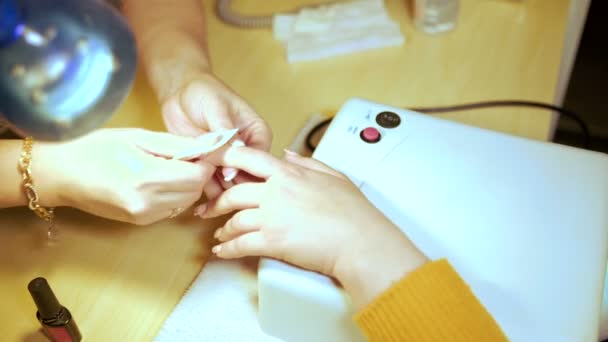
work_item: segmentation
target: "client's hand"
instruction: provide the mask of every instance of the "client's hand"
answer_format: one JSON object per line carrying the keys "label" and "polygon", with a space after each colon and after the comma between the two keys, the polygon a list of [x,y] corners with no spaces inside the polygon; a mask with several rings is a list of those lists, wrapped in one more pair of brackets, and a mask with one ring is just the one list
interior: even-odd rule
{"label": "client's hand", "polygon": [[53,206],[71,206],[98,216],[121,221],[143,225],[164,219],[193,204],[201,197],[203,187],[211,177],[216,166],[205,163],[194,163],[168,159],[171,155],[190,148],[196,143],[196,139],[138,129],[102,129],[69,142],[39,144],[35,163],[39,164],[47,182],[53,183],[56,203],[48,203]]}
{"label": "client's hand", "polygon": [[221,157],[223,165],[236,167],[265,180],[257,183],[245,183],[234,186],[209,203],[203,217],[212,217],[239,210],[215,235],[222,243],[212,249],[221,258],[233,258],[247,256],[265,256],[283,260],[298,266],[336,277],[351,295],[357,307],[363,305],[404,275],[423,264],[426,259],[398,228],[385,218],[346,177],[318,161],[287,152],[284,160],[279,160],[266,153],[245,147],[227,149]]}

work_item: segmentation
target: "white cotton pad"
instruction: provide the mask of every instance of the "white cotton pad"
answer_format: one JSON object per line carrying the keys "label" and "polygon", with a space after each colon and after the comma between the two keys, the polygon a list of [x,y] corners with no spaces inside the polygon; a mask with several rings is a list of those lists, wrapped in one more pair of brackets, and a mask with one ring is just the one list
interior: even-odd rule
{"label": "white cotton pad", "polygon": [[232,129],[230,130],[225,130],[212,132],[199,137],[196,145],[188,149],[174,155],[172,159],[186,160],[193,159],[212,152],[220,148],[230,141],[235,136],[239,129]]}

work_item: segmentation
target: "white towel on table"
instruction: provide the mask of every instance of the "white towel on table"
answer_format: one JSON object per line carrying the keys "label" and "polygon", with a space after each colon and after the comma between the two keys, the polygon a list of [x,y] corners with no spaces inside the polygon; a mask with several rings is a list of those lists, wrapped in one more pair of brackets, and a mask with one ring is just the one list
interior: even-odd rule
{"label": "white towel on table", "polygon": [[282,342],[262,332],[257,319],[257,283],[256,270],[250,270],[241,261],[210,260],[206,265],[165,322],[154,341],[161,342],[167,341],[200,342],[214,341],[229,342]]}

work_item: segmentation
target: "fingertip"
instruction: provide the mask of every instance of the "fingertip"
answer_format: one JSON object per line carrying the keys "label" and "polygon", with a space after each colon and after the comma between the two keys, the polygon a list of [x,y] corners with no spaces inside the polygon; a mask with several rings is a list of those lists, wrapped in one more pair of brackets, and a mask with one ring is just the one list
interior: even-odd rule
{"label": "fingertip", "polygon": [[258,128],[254,135],[254,138],[255,144],[251,143],[256,147],[265,151],[269,151],[271,147],[273,138],[273,134],[272,130],[268,124],[263,120],[261,120],[258,126]]}
{"label": "fingertip", "polygon": [[272,144],[271,142],[272,138],[258,138],[260,139],[255,139],[251,141],[248,145],[253,148],[263,151],[268,152],[270,149]]}
{"label": "fingertip", "polygon": [[269,245],[267,240],[263,235],[261,231],[257,230],[258,231],[249,232],[234,238],[228,241],[223,243],[220,252],[225,256],[236,257],[259,256],[264,256],[273,257],[277,256],[276,251]]}
{"label": "fingertip", "polygon": [[248,117],[247,124],[239,127],[240,129],[240,136],[243,137],[249,147],[268,152],[271,147],[273,136],[272,130],[266,121],[265,121],[251,109],[242,111],[242,115]]}
{"label": "fingertip", "polygon": [[223,248],[222,244],[219,244],[212,247],[212,253],[221,257],[220,253],[221,253]]}
{"label": "fingertip", "polygon": [[204,188],[204,192],[208,200],[213,200],[217,198],[224,190],[219,179],[219,178],[216,173],[213,173],[209,180],[205,185]]}
{"label": "fingertip", "polygon": [[224,181],[229,182],[233,181],[236,176],[237,176],[238,172],[239,171],[235,168],[231,167],[223,167],[222,170],[222,174],[224,178]]}
{"label": "fingertip", "polygon": [[194,209],[194,215],[199,217],[201,218],[205,218],[205,214],[207,211],[208,205],[206,204],[201,204]]}
{"label": "fingertip", "polygon": [[239,256],[235,251],[233,247],[230,246],[234,244],[233,240],[228,242],[223,242],[212,247],[211,252],[219,258],[230,259],[239,257]]}
{"label": "fingertip", "polygon": [[[223,167],[222,170],[222,174],[224,177],[224,181],[228,182],[232,182],[235,178],[238,175],[239,171],[237,168],[231,167]],[[238,148],[246,146],[246,144],[240,139],[235,139],[231,144],[231,148]]]}
{"label": "fingertip", "polygon": [[[222,170],[222,174],[224,177],[224,181],[228,182],[232,182],[236,177],[240,171],[236,168],[232,167],[223,167]],[[238,148],[246,146],[246,144],[240,139],[235,139],[231,144],[231,148]]]}
{"label": "fingertip", "polygon": [[245,142],[241,141],[243,140],[237,139],[232,142],[231,146],[236,148],[246,146]]}

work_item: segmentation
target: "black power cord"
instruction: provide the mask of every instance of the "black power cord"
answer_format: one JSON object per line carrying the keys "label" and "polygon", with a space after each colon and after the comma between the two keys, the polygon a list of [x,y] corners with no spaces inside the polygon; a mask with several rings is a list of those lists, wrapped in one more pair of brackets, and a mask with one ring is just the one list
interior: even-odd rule
{"label": "black power cord", "polygon": [[[579,115],[564,108],[544,103],[529,101],[505,100],[497,100],[456,105],[452,106],[419,108],[407,108],[410,110],[417,112],[425,113],[429,114],[434,113],[441,113],[495,107],[531,107],[555,111],[561,114],[577,123],[583,135],[583,147],[588,150],[590,146],[590,135],[589,130],[586,124]],[[316,125],[308,134],[305,141],[307,148],[313,153],[316,147],[313,145],[312,140],[316,134],[333,120],[331,118],[323,121]]]}

